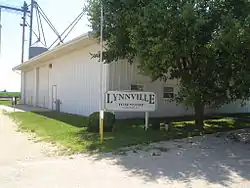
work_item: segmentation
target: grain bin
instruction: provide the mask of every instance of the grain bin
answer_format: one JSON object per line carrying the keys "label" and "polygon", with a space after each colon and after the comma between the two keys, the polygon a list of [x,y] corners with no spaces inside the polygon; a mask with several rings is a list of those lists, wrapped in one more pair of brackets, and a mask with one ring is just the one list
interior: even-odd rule
{"label": "grain bin", "polygon": [[29,52],[29,59],[30,59],[43,53],[47,51],[48,51],[48,49],[44,47],[41,47],[37,46],[35,47],[30,47]]}

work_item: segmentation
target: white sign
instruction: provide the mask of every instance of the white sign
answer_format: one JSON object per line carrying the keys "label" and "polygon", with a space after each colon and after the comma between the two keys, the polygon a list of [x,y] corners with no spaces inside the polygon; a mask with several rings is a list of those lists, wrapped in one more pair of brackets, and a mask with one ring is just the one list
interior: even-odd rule
{"label": "white sign", "polygon": [[155,111],[156,107],[156,94],[152,92],[148,92],[120,91],[108,91],[105,95],[104,106],[105,104],[105,109],[111,111],[129,111],[142,112],[146,112]]}

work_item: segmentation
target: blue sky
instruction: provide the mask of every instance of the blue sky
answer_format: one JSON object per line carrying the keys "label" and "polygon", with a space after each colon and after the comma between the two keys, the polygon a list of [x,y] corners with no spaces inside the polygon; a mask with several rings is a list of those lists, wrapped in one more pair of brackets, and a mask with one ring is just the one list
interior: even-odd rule
{"label": "blue sky", "polygon": [[[21,59],[21,43],[22,29],[20,25],[21,19],[22,14],[18,14],[14,12],[3,10],[2,13],[2,39],[0,59],[0,91],[5,89],[8,91],[20,91],[20,75],[17,73],[12,71],[12,68],[20,63]],[[78,15],[81,11],[86,1],[84,0],[74,0],[70,1],[62,0],[36,0],[40,6],[44,11],[60,34]],[[86,16],[84,16],[71,33],[65,41],[67,41],[80,35],[90,30]],[[46,38],[48,44],[50,44],[56,39],[56,35],[49,29],[47,24],[44,23],[45,34]],[[22,0],[0,0],[0,5],[9,5],[13,6],[18,7],[22,6],[23,2]],[[28,27],[26,30],[26,49],[25,60],[27,60],[28,44]],[[37,37],[33,36],[34,41],[33,42],[34,44],[36,38]],[[30,0],[27,0],[27,3],[30,4]]]}

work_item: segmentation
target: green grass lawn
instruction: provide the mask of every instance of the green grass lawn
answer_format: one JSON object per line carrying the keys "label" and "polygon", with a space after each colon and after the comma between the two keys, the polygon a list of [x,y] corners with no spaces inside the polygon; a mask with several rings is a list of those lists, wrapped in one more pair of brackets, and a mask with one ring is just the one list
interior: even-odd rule
{"label": "green grass lawn", "polygon": [[[12,107],[12,100],[10,99],[0,99],[0,105],[11,105]],[[20,104],[20,100],[17,100],[17,104]]]}
{"label": "green grass lawn", "polygon": [[[0,97],[19,97],[19,99],[21,95],[20,92],[0,92]],[[11,105],[12,104],[11,99],[4,99],[0,98],[0,105]]]}
{"label": "green grass lawn", "polygon": [[6,97],[4,96],[9,97],[15,97],[13,96],[20,97],[21,95],[21,93],[19,92],[0,92],[0,96],[2,97]]}
{"label": "green grass lawn", "polygon": [[0,98],[0,105],[11,105],[11,101],[9,100],[1,100]]}
{"label": "green grass lawn", "polygon": [[[86,126],[88,118],[74,115],[52,112],[16,112],[8,115],[19,122],[21,130],[34,132],[44,140],[58,143],[71,149],[72,152],[88,152],[92,151],[103,152],[113,151],[122,147],[140,144],[147,144],[153,142],[187,137],[188,136],[193,136],[213,133],[248,127],[250,127],[250,122],[230,119],[210,119],[205,121],[205,130],[203,131],[196,129],[193,121],[178,121],[175,118],[171,124],[172,129],[168,132],[164,132],[163,130],[157,131],[152,130],[144,131],[143,126],[143,120],[117,120],[115,130],[111,133],[105,133],[104,143],[100,145],[99,134],[89,133],[86,130]],[[164,119],[156,119],[152,120],[162,122]],[[172,119],[166,119],[169,121]]]}

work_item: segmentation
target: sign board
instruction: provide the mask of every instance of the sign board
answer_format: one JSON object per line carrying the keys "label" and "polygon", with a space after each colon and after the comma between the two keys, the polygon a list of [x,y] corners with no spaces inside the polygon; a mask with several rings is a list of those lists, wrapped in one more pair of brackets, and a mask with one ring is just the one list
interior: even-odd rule
{"label": "sign board", "polygon": [[109,91],[105,93],[105,95],[104,106],[106,110],[113,111],[123,111],[128,112],[132,111],[137,112],[146,112],[155,111],[157,102],[156,99],[156,94],[152,92],[148,92],[130,91]]}

